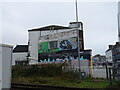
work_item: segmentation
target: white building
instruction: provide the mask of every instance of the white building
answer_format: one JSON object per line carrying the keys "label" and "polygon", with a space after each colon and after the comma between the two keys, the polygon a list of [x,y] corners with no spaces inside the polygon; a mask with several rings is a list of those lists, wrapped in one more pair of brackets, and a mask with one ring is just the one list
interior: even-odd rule
{"label": "white building", "polygon": [[[54,33],[65,32],[73,30],[76,30],[76,22],[70,22],[69,27],[59,26],[54,25],[43,27],[41,28],[28,30],[29,40],[28,39],[29,43],[29,47],[30,57],[31,55],[30,60],[31,58],[30,64],[38,64],[38,45],[39,41],[42,36],[51,35],[56,34]],[[80,29],[84,29],[82,27],[83,26],[81,22],[79,22],[79,26],[82,26],[78,28]],[[83,38],[80,38],[82,42],[82,48],[84,48],[84,43],[83,40],[84,42]],[[83,37],[83,34],[81,34],[81,37]],[[83,33],[83,31],[81,30],[80,31]]]}
{"label": "white building", "polygon": [[106,61],[109,63],[113,63],[113,55],[112,57],[113,53],[112,55],[112,49],[113,45],[109,45],[109,49],[108,50],[107,49],[105,53],[106,55]]}
{"label": "white building", "polygon": [[28,50],[28,45],[17,45],[13,50],[13,54],[12,65],[23,65],[27,64],[27,60]]}

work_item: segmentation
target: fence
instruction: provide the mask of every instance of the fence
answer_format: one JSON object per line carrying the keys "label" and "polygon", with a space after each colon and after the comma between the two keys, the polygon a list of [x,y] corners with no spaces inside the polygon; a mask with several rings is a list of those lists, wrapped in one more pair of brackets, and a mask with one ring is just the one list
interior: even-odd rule
{"label": "fence", "polygon": [[[82,73],[83,71],[87,77],[92,76],[90,77],[97,78],[108,78],[109,76],[109,70],[107,70],[108,69],[111,67],[107,67],[107,68],[106,70],[106,67],[105,66],[103,67],[96,67],[90,68],[92,67],[81,66],[80,68]],[[67,70],[79,71],[79,67],[63,67],[64,70],[69,71]],[[111,74],[113,74],[113,70],[111,69]],[[107,75],[108,75],[108,76],[107,77]],[[113,76],[112,75],[112,77],[113,77]]]}
{"label": "fence", "polygon": [[107,76],[106,68],[104,67],[100,67],[102,68],[92,68],[92,77],[95,78],[106,78]]}

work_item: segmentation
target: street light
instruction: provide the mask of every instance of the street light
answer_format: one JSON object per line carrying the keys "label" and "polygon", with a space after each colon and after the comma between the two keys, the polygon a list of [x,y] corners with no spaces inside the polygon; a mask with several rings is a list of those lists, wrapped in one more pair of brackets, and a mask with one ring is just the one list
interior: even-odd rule
{"label": "street light", "polygon": [[79,77],[81,80],[81,74],[80,61],[80,45],[79,41],[80,43],[79,32],[78,25],[79,27],[78,20],[78,15],[77,4],[77,0],[76,1],[76,17],[77,27],[76,31],[77,29],[77,37],[78,41],[77,42],[78,46],[77,44],[78,48],[78,61],[79,73]]}

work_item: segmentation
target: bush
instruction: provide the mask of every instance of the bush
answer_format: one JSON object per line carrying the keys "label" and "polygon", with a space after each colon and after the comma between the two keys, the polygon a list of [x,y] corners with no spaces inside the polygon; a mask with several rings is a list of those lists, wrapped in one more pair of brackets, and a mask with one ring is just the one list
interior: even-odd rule
{"label": "bush", "polygon": [[41,66],[41,67],[39,71],[39,74],[42,76],[47,77],[51,77],[60,76],[62,73],[62,64],[44,64],[42,65]]}
{"label": "bush", "polygon": [[39,68],[36,66],[14,66],[12,69],[12,77],[25,77],[36,76],[34,75],[38,74],[38,72]]}
{"label": "bush", "polygon": [[72,80],[73,78],[73,80],[77,78],[78,76],[76,72],[70,71],[66,71],[62,70],[62,66],[64,66],[64,64],[57,64],[51,63],[53,64],[44,64],[37,66],[39,65],[33,66],[14,66],[12,69],[12,77],[62,77],[63,79],[67,79]]}

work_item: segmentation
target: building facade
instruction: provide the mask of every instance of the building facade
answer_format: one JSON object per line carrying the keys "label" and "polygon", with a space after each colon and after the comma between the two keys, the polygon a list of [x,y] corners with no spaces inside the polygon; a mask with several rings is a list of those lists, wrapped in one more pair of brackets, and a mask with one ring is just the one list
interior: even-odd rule
{"label": "building facade", "polygon": [[113,54],[112,49],[113,45],[109,45],[109,49],[105,51],[107,52],[105,52],[106,58],[106,62],[109,64],[113,64]]}
{"label": "building facade", "polygon": [[119,63],[120,65],[120,43],[118,42],[116,42],[116,43],[113,47],[112,49],[113,57],[114,64]]}
{"label": "building facade", "polygon": [[[29,44],[30,60],[31,58],[30,64],[38,64],[40,62],[40,58],[46,57],[47,58],[51,56],[51,59],[53,55],[54,56],[59,57],[56,55],[61,55],[58,53],[64,52],[63,51],[63,49],[65,50],[64,53],[67,53],[71,51],[69,49],[73,50],[70,52],[75,52],[73,51],[77,50],[77,39],[76,24],[78,23],[74,22],[70,22],[69,25],[69,27],[59,26],[54,25],[43,27],[41,28],[28,30],[29,36]],[[80,27],[79,28],[80,46],[80,49],[83,50],[84,50],[84,45],[83,30],[83,26],[82,22],[79,22],[79,26],[82,26]],[[58,51],[59,49],[59,52]]]}

